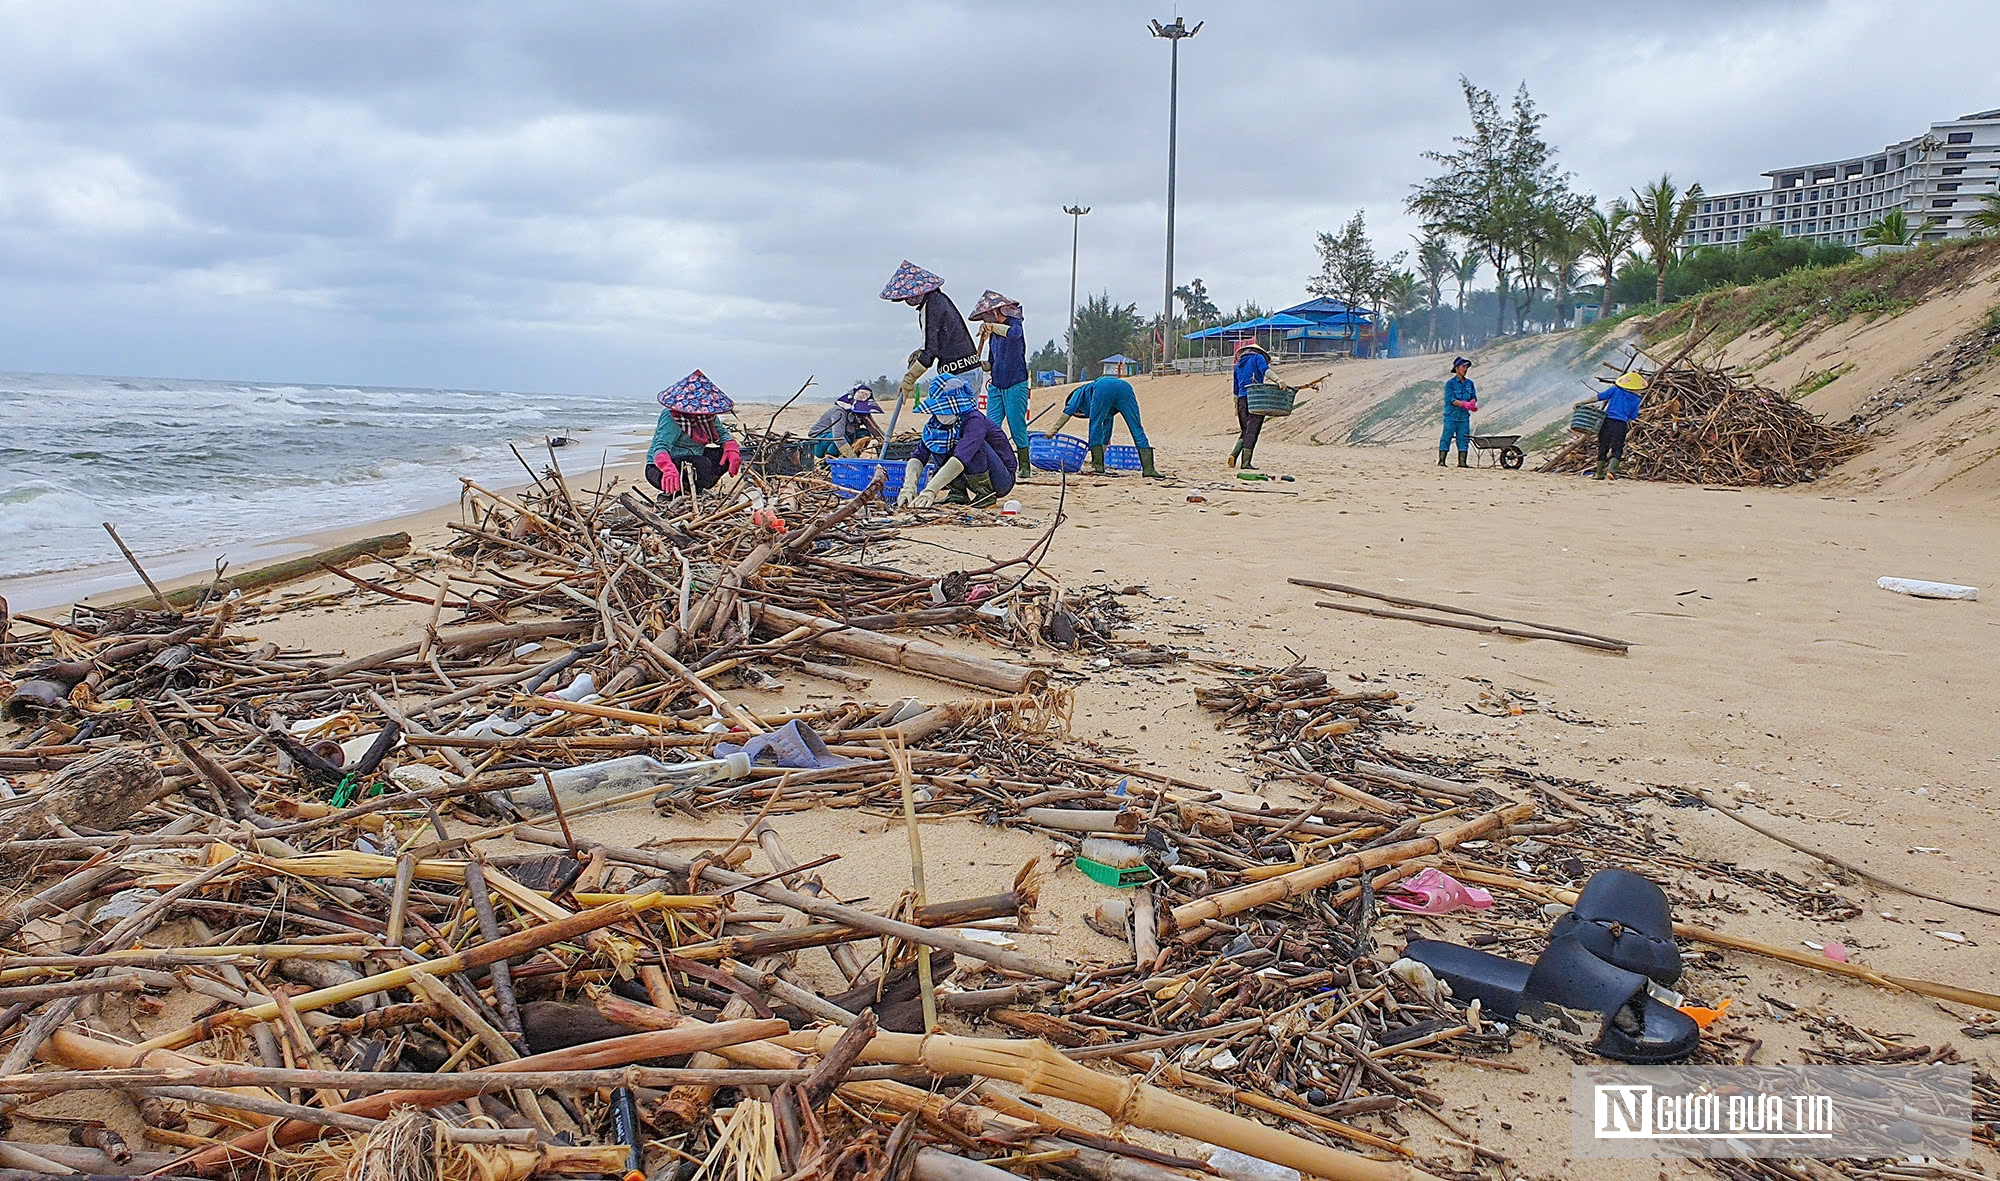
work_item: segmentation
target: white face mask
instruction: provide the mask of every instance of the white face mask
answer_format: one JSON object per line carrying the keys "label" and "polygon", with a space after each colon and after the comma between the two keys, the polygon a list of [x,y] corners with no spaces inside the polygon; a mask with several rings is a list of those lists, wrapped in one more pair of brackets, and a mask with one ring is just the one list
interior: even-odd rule
{"label": "white face mask", "polygon": [[935,420],[939,423],[946,426],[955,425],[960,417],[955,414],[949,415],[938,415],[934,416]]}

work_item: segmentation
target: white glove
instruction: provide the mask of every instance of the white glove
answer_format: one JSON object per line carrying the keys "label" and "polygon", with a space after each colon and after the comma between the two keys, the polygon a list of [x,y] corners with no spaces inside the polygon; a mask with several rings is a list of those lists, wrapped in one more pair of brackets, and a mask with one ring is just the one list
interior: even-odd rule
{"label": "white glove", "polygon": [[964,473],[964,463],[955,456],[943,463],[924,488],[913,500],[913,508],[928,508],[934,505],[945,490]]}
{"label": "white glove", "polygon": [[1051,439],[1057,435],[1070,419],[1070,415],[1063,415],[1052,425],[1041,432],[1043,437]]}
{"label": "white glove", "polygon": [[914,457],[906,461],[903,479],[897,500],[898,506],[910,506],[920,491],[919,485],[922,475],[922,463]]}

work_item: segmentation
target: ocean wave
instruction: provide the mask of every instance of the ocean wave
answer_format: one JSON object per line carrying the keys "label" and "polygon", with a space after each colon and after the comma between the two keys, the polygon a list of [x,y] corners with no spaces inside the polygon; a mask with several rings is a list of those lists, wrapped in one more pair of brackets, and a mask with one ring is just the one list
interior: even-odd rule
{"label": "ocean wave", "polygon": [[30,482],[0,489],[0,539],[14,539],[40,531],[74,528],[97,528],[103,519],[102,507],[91,498],[70,488],[52,483]]}

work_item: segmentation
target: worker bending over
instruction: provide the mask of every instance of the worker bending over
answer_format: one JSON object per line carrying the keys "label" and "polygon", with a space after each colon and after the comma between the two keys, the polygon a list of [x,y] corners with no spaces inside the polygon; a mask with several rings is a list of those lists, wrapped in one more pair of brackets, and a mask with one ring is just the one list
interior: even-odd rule
{"label": "worker bending over", "polygon": [[737,475],[741,468],[740,448],[718,416],[733,412],[733,401],[698,369],[658,394],[658,400],[663,407],[647,452],[646,479],[664,494],[677,495],[689,481],[695,489],[706,490],[715,486],[724,474]]}
{"label": "worker bending over", "polygon": [[1153,450],[1143,430],[1136,395],[1130,383],[1120,377],[1102,376],[1075,388],[1065,403],[1063,415],[1043,434],[1052,438],[1073,417],[1084,416],[1089,424],[1088,438],[1092,473],[1102,475],[1105,471],[1105,450],[1111,438],[1114,419],[1122,418],[1134,441],[1141,463],[1142,474],[1149,478],[1163,478],[1155,467]]}
{"label": "worker bending over", "polygon": [[935,392],[948,378],[963,376],[977,397],[978,383],[984,379],[978,350],[956,305],[942,290],[943,279],[905,259],[880,294],[880,299],[902,302],[917,309],[924,344],[909,355],[908,368],[898,388],[899,401],[912,395],[925,372],[936,369],[927,392]]}
{"label": "worker bending over", "polygon": [[850,458],[860,455],[872,443],[879,441],[882,433],[872,417],[881,410],[873,397],[873,388],[867,382],[858,382],[814,422],[809,432],[814,458],[824,458],[836,455]]}

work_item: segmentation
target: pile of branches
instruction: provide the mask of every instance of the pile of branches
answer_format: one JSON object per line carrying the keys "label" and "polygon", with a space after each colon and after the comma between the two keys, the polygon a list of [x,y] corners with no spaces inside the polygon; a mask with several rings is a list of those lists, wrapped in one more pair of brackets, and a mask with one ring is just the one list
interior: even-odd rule
{"label": "pile of branches", "polygon": [[[1638,419],[1632,424],[1618,476],[1672,482],[1719,485],[1788,485],[1811,481],[1863,450],[1864,442],[1851,428],[1831,424],[1781,393],[1759,385],[1743,371],[1710,366],[1684,357],[1649,375]],[[1571,473],[1592,469],[1598,458],[1595,436],[1576,437],[1541,466],[1539,471]]]}

